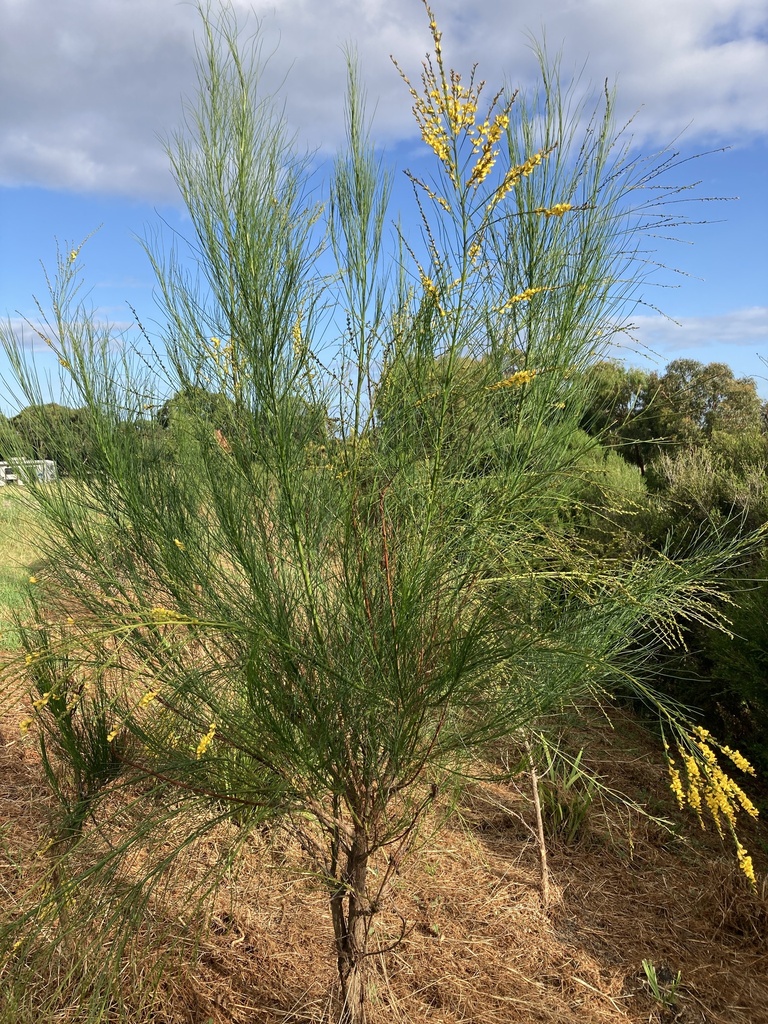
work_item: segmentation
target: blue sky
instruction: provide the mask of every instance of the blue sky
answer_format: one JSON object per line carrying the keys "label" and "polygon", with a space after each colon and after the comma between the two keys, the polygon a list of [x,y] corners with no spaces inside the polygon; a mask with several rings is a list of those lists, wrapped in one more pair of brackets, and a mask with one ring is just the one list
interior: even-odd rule
{"label": "blue sky", "polygon": [[[550,52],[561,51],[564,72],[578,71],[583,88],[616,81],[619,119],[636,115],[633,128],[639,148],[650,153],[674,139],[683,156],[720,149],[684,166],[680,181],[701,181],[700,196],[739,196],[735,201],[702,204],[691,216],[716,222],[685,229],[682,244],[657,240],[657,259],[685,274],[659,274],[659,281],[679,287],[650,289],[643,297],[673,319],[666,319],[640,307],[633,316],[635,338],[659,368],[677,356],[729,363],[737,374],[755,376],[764,399],[768,395],[768,286],[768,103],[768,5],[762,0],[540,0],[534,11],[514,0],[436,1],[447,63],[467,72],[476,60],[489,87],[532,84],[536,72],[529,37],[545,38]],[[102,225],[82,252],[85,283],[99,316],[130,329],[130,304],[151,325],[153,276],[137,238],[151,232],[161,218],[175,225],[182,223],[160,138],[179,123],[183,96],[194,93],[194,37],[199,20],[194,5],[163,0],[0,0],[0,34],[5,52],[0,71],[0,315],[14,324],[37,317],[32,295],[46,299],[42,263],[54,269],[56,240],[68,248]],[[264,54],[270,55],[264,84],[280,94],[289,123],[319,162],[333,153],[343,133],[344,44],[356,45],[374,119],[374,133],[397,170],[410,165],[417,142],[408,95],[389,59],[390,52],[415,76],[431,42],[420,0],[277,0],[245,4],[233,3],[251,29],[260,18]],[[0,411],[14,411],[10,391],[0,383]],[[0,378],[7,371],[0,355]]]}

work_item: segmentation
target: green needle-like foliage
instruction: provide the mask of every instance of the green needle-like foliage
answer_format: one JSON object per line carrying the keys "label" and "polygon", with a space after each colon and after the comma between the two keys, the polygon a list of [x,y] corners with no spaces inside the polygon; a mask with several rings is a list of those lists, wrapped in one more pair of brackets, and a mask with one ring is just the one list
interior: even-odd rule
{"label": "green needle-like foliage", "polygon": [[[23,630],[26,661],[6,677],[32,681],[45,760],[71,822],[56,879],[61,927],[80,936],[70,956],[118,933],[82,984],[80,997],[99,1007],[118,972],[128,920],[143,907],[168,865],[200,835],[223,820],[238,824],[231,854],[258,823],[280,824],[298,839],[330,900],[345,1017],[362,1022],[376,916],[424,818],[443,789],[477,767],[489,747],[573,699],[621,686],[650,696],[645,675],[652,656],[686,620],[717,622],[710,605],[721,572],[740,552],[711,548],[681,563],[668,556],[627,567],[582,551],[571,523],[571,482],[590,439],[576,431],[586,399],[583,373],[621,321],[634,279],[626,255],[638,182],[633,163],[615,162],[609,100],[582,147],[553,81],[546,77],[544,135],[536,109],[502,98],[476,118],[480,90],[443,69],[439,32],[431,18],[438,63],[425,66],[425,94],[414,92],[423,135],[437,159],[434,182],[413,181],[422,211],[423,237],[384,250],[390,180],[369,142],[361,89],[351,66],[347,149],[337,159],[323,203],[271,100],[259,93],[257,54],[242,48],[228,11],[216,22],[204,18],[197,97],[169,146],[171,165],[192,225],[186,256],[150,248],[166,327],[151,359],[116,346],[78,298],[79,250],[60,255],[46,340],[59,354],[68,390],[91,443],[82,477],[28,488],[45,524],[36,624]],[[9,964],[34,954],[52,916],[20,907],[5,934]],[[5,342],[27,401],[40,396],[34,371],[8,332]],[[144,871],[127,879],[120,866],[136,847],[146,850]],[[163,426],[146,412],[163,408]],[[78,979],[71,966],[61,991]]]}

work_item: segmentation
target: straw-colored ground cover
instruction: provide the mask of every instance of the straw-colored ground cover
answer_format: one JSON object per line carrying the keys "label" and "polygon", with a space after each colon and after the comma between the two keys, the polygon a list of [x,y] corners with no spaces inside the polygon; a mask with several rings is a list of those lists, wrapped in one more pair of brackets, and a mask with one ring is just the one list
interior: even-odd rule
{"label": "straw-colored ground cover", "polygon": [[[381,916],[376,945],[386,946],[406,927],[403,943],[377,958],[370,1014],[372,1021],[546,1024],[634,1024],[677,1021],[681,1024],[755,1024],[768,1019],[767,939],[768,899],[764,883],[753,896],[727,850],[689,819],[675,834],[611,801],[593,803],[584,834],[575,847],[553,841],[548,851],[554,898],[547,915],[540,906],[537,851],[531,835],[532,810],[524,776],[518,786],[476,784],[464,798],[437,840],[426,834],[406,876],[399,879]],[[136,945],[126,955],[122,1014],[102,1018],[163,1024],[211,1024],[333,1021],[334,953],[325,895],[301,870],[301,852],[280,834],[255,833],[236,873],[227,874],[210,902],[208,929],[196,946],[183,900],[186,886],[218,859],[229,837],[215,834],[195,844],[167,884],[155,894]],[[43,875],[51,800],[33,741],[19,732],[17,714],[4,718],[0,751],[0,881],[7,910],[22,904],[25,891]],[[655,815],[677,818],[672,799],[665,795],[665,768],[639,722],[618,712],[615,731],[597,716],[586,715],[567,735],[578,746],[589,732],[590,767],[609,786],[637,799],[653,792]],[[38,974],[23,991],[7,992],[2,1024],[36,1019],[28,1009],[67,965],[66,949],[53,949],[48,978]],[[664,1007],[651,993],[641,961],[653,962],[663,991],[670,991],[678,971],[682,973],[672,1006]],[[80,1021],[79,1008],[60,996],[56,1020]],[[150,942],[166,949],[161,971],[152,970],[157,955],[144,955]],[[765,827],[748,836],[753,850],[766,841]]]}

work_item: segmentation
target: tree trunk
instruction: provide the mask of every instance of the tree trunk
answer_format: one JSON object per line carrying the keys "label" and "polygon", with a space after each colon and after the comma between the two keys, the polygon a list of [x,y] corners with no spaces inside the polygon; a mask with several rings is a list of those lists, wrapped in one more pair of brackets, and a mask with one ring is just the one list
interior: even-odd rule
{"label": "tree trunk", "polygon": [[367,995],[366,968],[368,938],[371,910],[367,894],[367,879],[369,854],[364,834],[356,833],[347,855],[347,865],[338,886],[331,896],[331,908],[337,952],[337,960],[343,1005],[341,1019],[344,1024],[365,1024]]}

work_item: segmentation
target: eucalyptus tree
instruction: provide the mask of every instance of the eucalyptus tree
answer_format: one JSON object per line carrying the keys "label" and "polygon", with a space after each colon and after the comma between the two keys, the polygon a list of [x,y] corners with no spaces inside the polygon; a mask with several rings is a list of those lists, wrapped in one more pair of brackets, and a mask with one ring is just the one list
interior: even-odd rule
{"label": "eucalyptus tree", "polygon": [[[30,497],[44,515],[46,571],[36,581],[38,622],[26,631],[25,673],[37,692],[32,717],[49,763],[58,749],[57,787],[67,814],[66,902],[99,894],[93,916],[67,914],[69,928],[117,928],[125,901],[140,902],[176,853],[221,820],[238,823],[236,845],[260,822],[288,829],[328,893],[345,1019],[364,1021],[371,956],[399,939],[379,923],[392,885],[431,807],[465,774],[479,771],[484,754],[565,702],[623,683],[652,698],[644,673],[649,655],[687,619],[712,619],[708,599],[733,551],[712,550],[682,564],[668,558],[627,567],[596,559],[553,523],[570,499],[563,477],[576,472],[589,438],[575,432],[585,402],[581,373],[614,329],[627,297],[626,228],[639,187],[633,162],[613,161],[610,103],[573,170],[564,136],[576,138],[550,78],[544,105],[562,119],[537,138],[538,113],[503,93],[487,100],[473,74],[467,82],[444,64],[440,32],[428,8],[434,53],[416,86],[401,69],[435,173],[413,177],[424,232],[385,251],[390,178],[369,140],[362,89],[352,66],[347,106],[347,146],[334,163],[324,204],[274,105],[260,90],[257,54],[241,42],[231,12],[203,21],[198,94],[169,145],[170,163],[192,226],[187,255],[151,253],[166,330],[153,347],[166,353],[161,367],[115,346],[78,299],[80,252],[61,253],[46,338],[59,355],[69,389],[86,412],[93,450],[87,487],[35,486]],[[220,420],[186,414],[170,462],[155,433],[139,429],[168,393],[192,395],[215,393]],[[147,844],[154,825],[166,846],[133,887],[116,881],[116,862],[137,844]],[[133,793],[142,814],[105,821],[99,800],[121,786]],[[9,931],[17,949],[30,956],[42,917],[31,912]],[[35,392],[35,374],[9,336],[7,345],[21,388]],[[561,236],[570,215],[583,227]],[[668,726],[685,728],[669,709]]]}

